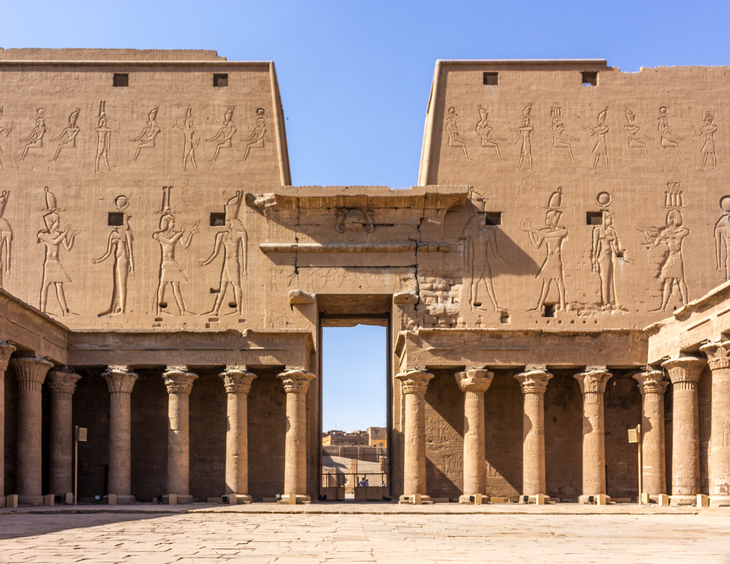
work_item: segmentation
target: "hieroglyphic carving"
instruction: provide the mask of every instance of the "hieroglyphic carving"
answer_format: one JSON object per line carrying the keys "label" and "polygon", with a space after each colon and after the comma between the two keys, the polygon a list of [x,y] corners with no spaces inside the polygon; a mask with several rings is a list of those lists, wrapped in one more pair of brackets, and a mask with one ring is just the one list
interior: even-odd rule
{"label": "hieroglyphic carving", "polygon": [[591,137],[595,135],[597,139],[592,151],[594,158],[592,166],[592,170],[596,171],[602,156],[604,163],[604,170],[608,170],[609,166],[607,147],[606,136],[609,131],[609,128],[606,123],[608,107],[605,107],[597,116],[596,126],[592,127],[587,127],[586,129]]}
{"label": "hieroglyphic carving", "polygon": [[650,158],[646,143],[646,141],[650,141],[652,139],[644,134],[636,123],[636,117],[633,111],[628,108],[628,106],[624,106],[627,123],[623,128],[627,135],[628,139],[628,146],[631,148],[641,148],[646,156],[646,158]]}
{"label": "hieroglyphic carving", "polygon": [[36,113],[35,126],[29,135],[25,138],[21,138],[21,142],[25,143],[20,162],[23,162],[27,154],[30,149],[41,149],[43,146],[43,139],[47,131],[45,113],[45,108],[37,108]]}
{"label": "hieroglyphic carving", "polygon": [[505,141],[508,139],[500,137],[495,133],[493,128],[489,124],[489,113],[480,104],[478,108],[480,119],[476,126],[476,130],[480,137],[481,141],[481,147],[489,147],[494,149],[499,161],[503,160],[500,153],[498,141]]}
{"label": "hieroglyphic carving", "polygon": [[3,277],[10,274],[12,251],[12,247],[13,233],[9,221],[3,217],[9,196],[9,191],[3,190],[0,196],[0,288],[3,288]]}
{"label": "hieroglyphic carving", "polygon": [[499,252],[496,236],[496,228],[487,225],[486,216],[483,212],[478,212],[467,221],[462,232],[461,238],[465,240],[465,248],[463,266],[463,271],[469,275],[469,304],[472,311],[476,308],[485,309],[478,295],[479,285],[483,283],[486,288],[487,294],[495,311],[505,311],[498,303],[492,281],[492,272],[489,260],[490,253],[506,267],[509,265]]}
{"label": "hieroglyphic carving", "polygon": [[164,293],[168,282],[172,287],[172,292],[181,315],[195,315],[187,310],[180,289],[180,282],[190,280],[175,259],[175,248],[178,242],[186,249],[190,246],[192,237],[198,230],[198,224],[195,223],[184,240],[185,226],[179,231],[174,230],[175,222],[170,203],[171,187],[163,187],[163,199],[160,222],[160,230],[151,236],[160,244],[161,254],[158,289],[156,295],[156,315],[163,313],[172,314],[163,310],[167,305],[164,299]]}
{"label": "hieroglyphic carving", "polygon": [[195,158],[195,151],[200,141],[200,137],[197,131],[194,127],[192,116],[192,108],[188,108],[186,114],[183,125],[178,124],[176,118],[176,123],[172,126],[181,130],[184,135],[184,148],[182,160],[182,171],[186,173],[187,162],[190,160],[196,173],[199,172]]}
{"label": "hieroglyphic carving", "polygon": [[108,153],[110,148],[111,138],[111,130],[107,125],[107,119],[105,111],[105,101],[101,101],[100,103],[97,127],[93,128],[97,133],[98,138],[97,143],[97,150],[95,162],[95,172],[99,173],[99,164],[103,161],[107,173],[111,173],[111,171],[108,160]]}
{"label": "hieroglyphic carving", "polygon": [[572,150],[572,141],[576,141],[579,139],[568,134],[562,121],[562,110],[560,106],[554,106],[551,108],[552,124],[549,128],[553,138],[553,146],[557,148],[566,148],[572,163],[576,160]]}
{"label": "hieroglyphic carving", "polygon": [[528,233],[530,241],[536,249],[540,249],[544,241],[547,249],[546,258],[536,276],[542,280],[541,293],[536,307],[527,311],[536,311],[541,310],[547,299],[553,280],[556,284],[559,296],[559,310],[564,311],[566,302],[563,268],[561,251],[563,242],[568,236],[568,229],[558,223],[562,214],[562,188],[558,187],[556,191],[552,193],[549,200],[545,220],[546,227],[539,229],[533,228],[530,222],[522,223],[522,230]]}
{"label": "hieroglyphic carving", "polygon": [[[12,126],[6,127],[0,125],[0,133],[3,137],[7,138],[13,128]],[[4,106],[0,106],[0,118],[2,118],[4,110]],[[1,160],[0,161],[0,173],[5,173]],[[2,150],[0,147],[0,154],[2,154]]]}
{"label": "hieroglyphic carving", "polygon": [[724,266],[725,280],[730,280],[730,195],[725,195],[720,200],[719,204],[724,214],[718,220],[715,225],[714,230],[716,265],[717,271],[722,271]]}
{"label": "hieroglyphic carving", "polygon": [[113,255],[114,260],[112,280],[113,288],[110,306],[107,310],[97,315],[101,317],[107,315],[121,315],[126,312],[127,292],[127,283],[129,275],[134,276],[133,234],[129,222],[131,216],[125,212],[129,204],[128,198],[123,194],[114,199],[114,206],[123,216],[122,226],[114,227],[109,235],[106,252],[103,256],[93,261],[94,265],[100,263]]}
{"label": "hieroglyphic carving", "polygon": [[245,162],[252,148],[263,148],[265,145],[265,132],[266,134],[265,112],[264,108],[256,108],[256,114],[257,116],[254,129],[250,135],[244,140],[245,144],[244,157],[238,162]]}
{"label": "hieroglyphic carving", "polygon": [[661,106],[659,109],[660,115],[658,119],[658,130],[660,134],[660,146],[664,148],[674,148],[679,156],[683,158],[679,143],[683,138],[673,133],[669,125],[667,114],[668,110],[666,106]]}
{"label": "hieroglyphic carving", "polygon": [[631,262],[626,256],[626,251],[622,246],[613,224],[613,214],[609,209],[611,198],[609,192],[600,192],[596,200],[602,211],[602,224],[594,227],[592,232],[591,259],[592,271],[600,277],[600,301],[601,309],[610,310],[622,308],[616,299],[616,265],[619,260]]}
{"label": "hieroglyphic carving", "polygon": [[235,110],[235,106],[229,106],[224,115],[223,123],[216,135],[205,140],[208,142],[214,142],[220,140],[216,147],[212,161],[216,161],[219,152],[222,148],[226,148],[230,149],[232,146],[232,138],[235,134],[237,130],[233,121],[232,120],[233,114]]}
{"label": "hieroglyphic carving", "polygon": [[513,146],[521,139],[520,155],[517,169],[522,170],[523,163],[526,158],[528,165],[527,170],[532,170],[531,136],[531,135],[535,128],[530,125],[530,117],[532,105],[530,102],[523,110],[522,125],[517,129],[517,133],[515,139],[512,143]]}
{"label": "hieroglyphic carving", "polygon": [[235,196],[228,201],[225,207],[225,226],[216,234],[213,251],[209,258],[201,262],[200,266],[208,266],[223,249],[223,260],[218,288],[210,290],[216,297],[212,310],[204,314],[218,316],[229,284],[233,289],[236,310],[228,314],[237,313],[242,314],[243,301],[241,279],[247,272],[247,252],[248,234],[243,224],[238,218],[243,192],[238,191]]}
{"label": "hieroglyphic carving", "polygon": [[61,244],[68,252],[73,248],[75,237],[78,232],[72,232],[69,225],[64,230],[60,230],[60,216],[55,195],[49,191],[48,187],[45,187],[46,212],[43,218],[46,228],[37,233],[38,241],[45,245],[45,257],[43,265],[42,284],[40,295],[40,310],[47,314],[47,294],[50,286],[55,284],[56,294],[63,316],[76,315],[69,310],[66,300],[63,284],[72,281],[61,263],[59,257],[59,252]]}
{"label": "hieroglyphic carving", "polygon": [[136,149],[132,162],[136,162],[143,148],[154,148],[156,137],[161,133],[161,129],[156,120],[159,108],[158,105],[150,110],[146,124],[139,135],[131,141],[138,143]]}
{"label": "hieroglyphic carving", "polygon": [[681,190],[681,186],[679,182],[667,182],[667,189],[665,192],[665,202],[664,207],[669,209],[680,208],[684,206],[683,193]]}
{"label": "hieroglyphic carving", "polygon": [[78,116],[80,112],[80,108],[76,108],[69,116],[68,121],[68,125],[62,131],[58,137],[51,139],[52,142],[59,141],[52,161],[56,162],[62,149],[69,147],[74,149],[76,146],[75,141],[80,129],[77,125]]}
{"label": "hieroglyphic carving", "polygon": [[448,147],[461,148],[467,160],[471,160],[468,154],[468,145],[471,141],[469,139],[460,133],[457,123],[458,115],[454,107],[449,107],[445,127],[448,137]]}
{"label": "hieroglyphic carving", "polygon": [[706,166],[710,160],[712,169],[716,168],[717,162],[716,156],[714,135],[718,128],[718,127],[714,122],[714,114],[710,111],[705,111],[703,118],[703,126],[696,128],[692,124],[691,129],[698,135],[705,135],[705,140],[700,152],[703,156],[703,161],[701,167],[704,171]]}
{"label": "hieroglyphic carving", "polygon": [[345,233],[346,231],[359,232],[364,231],[370,234],[374,229],[374,225],[372,217],[372,211],[355,208],[339,208],[335,211],[336,219],[336,228],[339,233]]}

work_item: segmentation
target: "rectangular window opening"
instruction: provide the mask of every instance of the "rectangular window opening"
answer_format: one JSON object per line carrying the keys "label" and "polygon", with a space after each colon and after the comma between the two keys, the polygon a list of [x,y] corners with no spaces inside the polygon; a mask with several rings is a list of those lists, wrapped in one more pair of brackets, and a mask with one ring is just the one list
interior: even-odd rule
{"label": "rectangular window opening", "polygon": [[551,317],[549,318],[555,317],[556,304],[544,304],[543,317]]}
{"label": "rectangular window opening", "polygon": [[486,225],[501,225],[502,223],[501,218],[502,212],[485,212]]}
{"label": "rectangular window opening", "polygon": [[210,213],[210,226],[217,227],[221,227],[225,226],[225,213]]}
{"label": "rectangular window opening", "polygon": [[113,76],[113,87],[129,87],[129,75],[126,73],[115,73]]}
{"label": "rectangular window opening", "polygon": [[213,87],[228,87],[228,74],[213,74]]}
{"label": "rectangular window opening", "polygon": [[582,84],[589,86],[597,86],[598,80],[598,71],[581,71],[582,80]]}
{"label": "rectangular window opening", "polygon": [[602,225],[603,221],[603,216],[602,212],[586,212],[586,225]]}
{"label": "rectangular window opening", "polygon": [[498,85],[498,72],[483,72],[483,85],[496,86]]}
{"label": "rectangular window opening", "polygon": [[124,214],[121,212],[108,212],[108,226],[122,226],[124,221]]}

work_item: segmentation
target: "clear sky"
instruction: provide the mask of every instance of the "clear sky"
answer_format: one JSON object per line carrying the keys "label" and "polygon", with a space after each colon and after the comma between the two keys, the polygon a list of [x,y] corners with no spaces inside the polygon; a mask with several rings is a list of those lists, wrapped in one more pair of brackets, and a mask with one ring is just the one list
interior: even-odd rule
{"label": "clear sky", "polygon": [[[730,2],[721,0],[677,0],[547,1],[491,0],[438,2],[430,0],[233,1],[205,0],[147,1],[5,0],[0,11],[0,47],[60,47],[213,49],[230,60],[273,60],[276,64],[284,109],[293,183],[299,185],[387,185],[398,189],[416,184],[427,103],[436,59],[565,58],[605,58],[609,65],[631,72],[643,67],[683,65],[730,65],[730,44],[723,31],[730,20]],[[350,402],[348,420],[338,414],[330,420],[330,390],[325,382],[324,428],[336,425],[345,430],[384,423],[369,417],[365,401]],[[353,351],[347,341],[326,349],[352,370]],[[352,343],[363,341],[349,336]]]}

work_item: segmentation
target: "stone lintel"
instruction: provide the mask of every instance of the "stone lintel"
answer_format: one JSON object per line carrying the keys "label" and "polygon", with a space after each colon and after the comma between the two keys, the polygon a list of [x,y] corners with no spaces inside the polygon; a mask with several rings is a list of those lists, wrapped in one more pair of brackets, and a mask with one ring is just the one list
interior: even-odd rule
{"label": "stone lintel", "polygon": [[723,342],[710,342],[700,347],[700,351],[704,353],[707,357],[710,368],[712,370],[722,369],[730,367],[730,341],[725,341]]}
{"label": "stone lintel", "polygon": [[53,363],[43,358],[35,357],[14,357],[10,361],[15,370],[18,381],[22,390],[40,392],[44,381],[49,370],[53,367]]}
{"label": "stone lintel", "polygon": [[306,393],[308,389],[311,380],[315,378],[314,374],[307,372],[302,368],[288,368],[277,376],[280,380],[281,379],[286,393]]}
{"label": "stone lintel", "polygon": [[401,383],[401,389],[403,394],[424,394],[426,393],[429,381],[434,377],[434,375],[422,369],[410,369],[395,376]]}
{"label": "stone lintel", "polygon": [[105,379],[110,393],[131,393],[134,385],[139,376],[135,373],[130,371],[130,367],[122,365],[109,365],[102,375]]}
{"label": "stone lintel", "polygon": [[700,378],[706,362],[705,360],[695,357],[686,356],[668,360],[662,363],[662,367],[666,370],[673,385],[676,384],[696,384]]}
{"label": "stone lintel", "polygon": [[188,371],[186,366],[168,366],[162,374],[162,378],[164,379],[168,394],[191,394],[193,383],[198,377],[197,375]]}
{"label": "stone lintel", "polygon": [[16,351],[16,347],[9,343],[4,341],[0,341],[0,372],[4,373],[7,368],[10,358],[11,354]]}
{"label": "stone lintel", "polygon": [[607,382],[612,376],[605,366],[587,366],[585,371],[574,375],[574,378],[579,382],[582,395],[593,394],[604,394]]}
{"label": "stone lintel", "polygon": [[250,390],[251,384],[256,377],[254,373],[248,372],[246,366],[227,366],[225,370],[218,375],[222,378],[227,393],[241,393],[248,394]]}
{"label": "stone lintel", "polygon": [[520,383],[523,394],[544,394],[546,390],[549,380],[553,378],[553,374],[547,371],[545,367],[541,366],[527,366],[525,371],[517,374],[513,377]]}
{"label": "stone lintel", "polygon": [[52,393],[65,394],[72,395],[75,391],[77,382],[81,379],[80,375],[75,373],[72,367],[66,366],[59,370],[51,370],[48,375],[50,377],[49,388]]}
{"label": "stone lintel", "polygon": [[474,392],[485,392],[491,384],[494,374],[494,373],[484,368],[470,368],[466,370],[455,374],[456,381],[462,391],[465,392],[469,391]]}
{"label": "stone lintel", "polygon": [[635,374],[633,377],[638,383],[640,391],[642,395],[649,394],[664,394],[664,393],[669,382],[665,377],[664,372],[656,369],[650,366],[647,366],[641,371]]}

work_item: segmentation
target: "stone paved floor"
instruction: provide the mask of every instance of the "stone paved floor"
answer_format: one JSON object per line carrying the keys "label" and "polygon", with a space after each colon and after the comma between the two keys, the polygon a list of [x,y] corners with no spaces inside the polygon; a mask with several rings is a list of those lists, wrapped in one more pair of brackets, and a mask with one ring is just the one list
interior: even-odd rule
{"label": "stone paved floor", "polygon": [[639,511],[635,506],[620,510],[615,507],[576,511],[577,507],[553,506],[552,512],[529,512],[530,508],[508,507],[479,511],[434,505],[417,511],[396,506],[368,506],[359,511],[353,504],[311,506],[286,513],[256,512],[249,507],[232,511],[176,509],[166,512],[159,506],[68,513],[68,507],[0,512],[0,563],[64,564],[78,561],[94,564],[128,563],[135,564],[242,562],[254,564],[275,562],[304,563],[334,562],[435,563],[475,562],[486,563],[666,563],[730,563],[730,510]]}

